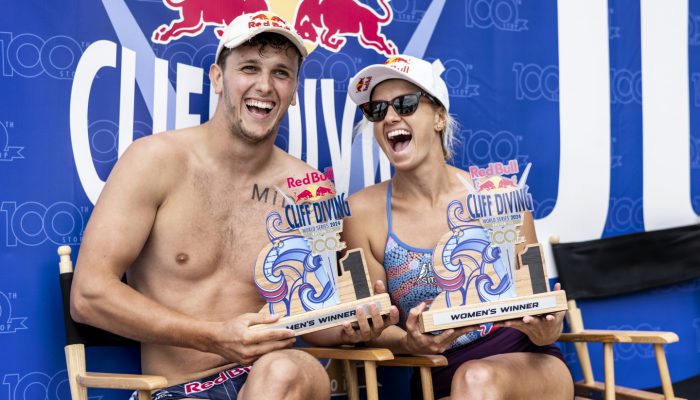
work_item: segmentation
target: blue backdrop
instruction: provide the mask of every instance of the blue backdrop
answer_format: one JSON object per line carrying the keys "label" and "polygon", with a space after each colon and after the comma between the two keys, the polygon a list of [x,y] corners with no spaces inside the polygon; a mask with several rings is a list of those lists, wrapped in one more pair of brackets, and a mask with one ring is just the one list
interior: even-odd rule
{"label": "blue backdrop", "polygon": [[[361,117],[345,94],[349,78],[365,65],[383,61],[391,49],[432,60],[442,59],[454,114],[461,126],[454,164],[460,167],[514,159],[535,165],[528,180],[536,205],[537,230],[542,242],[555,233],[568,242],[696,223],[700,212],[700,1],[591,0],[587,2],[526,0],[391,0],[385,12],[378,0],[339,0],[314,8],[311,1],[268,0],[256,2],[292,21],[323,21],[340,42],[307,41],[312,51],[301,71],[297,107],[291,108],[277,139],[277,145],[319,168],[333,165],[339,189],[351,192],[389,177],[391,172],[370,136],[364,133],[352,140],[352,127]],[[105,179],[122,151],[138,137],[207,121],[212,103],[207,74],[218,42],[214,29],[256,1],[210,0],[221,5],[216,15],[198,13],[196,0],[170,4],[165,0],[39,1],[4,2],[0,20],[0,360],[0,399],[69,399],[62,348],[64,339],[57,279],[56,245],[69,244],[78,252],[83,231]],[[667,348],[672,379],[677,380],[700,374],[700,280],[665,289],[581,305],[589,327],[674,330],[682,341]],[[618,348],[616,382],[635,388],[659,385],[651,346],[629,345]],[[93,366],[136,371],[136,353],[88,353]],[[400,371],[380,374],[383,393],[406,394]],[[572,347],[563,347],[575,378],[580,377]],[[90,396],[112,399],[125,397],[95,390]],[[596,373],[602,375],[602,355],[594,350]],[[377,32],[373,47],[367,33],[358,36],[360,23],[364,32]],[[343,19],[334,18],[328,6],[342,10]],[[617,305],[634,310],[623,314],[613,312]],[[178,24],[192,28],[187,35],[176,29]],[[555,265],[549,261],[550,277],[556,277]]]}

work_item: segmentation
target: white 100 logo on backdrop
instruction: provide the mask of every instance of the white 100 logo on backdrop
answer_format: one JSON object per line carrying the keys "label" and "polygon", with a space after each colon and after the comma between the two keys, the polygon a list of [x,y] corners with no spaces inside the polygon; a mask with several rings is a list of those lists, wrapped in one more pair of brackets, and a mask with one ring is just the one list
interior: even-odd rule
{"label": "white 100 logo on backdrop", "polygon": [[66,370],[62,370],[51,376],[45,373],[37,371],[23,375],[15,374],[8,374],[4,375],[2,385],[6,387],[7,399],[12,400],[23,400],[46,399],[66,400],[70,399],[70,395],[68,378]]}
{"label": "white 100 logo on backdrop", "polygon": [[88,207],[79,207],[69,202],[56,202],[47,206],[37,202],[27,202],[21,203],[5,201],[0,204],[0,226],[4,228],[6,233],[3,245],[9,247],[14,247],[19,245],[28,246],[39,246],[48,240],[56,245],[69,244],[79,244],[84,230],[86,217],[89,211]]}

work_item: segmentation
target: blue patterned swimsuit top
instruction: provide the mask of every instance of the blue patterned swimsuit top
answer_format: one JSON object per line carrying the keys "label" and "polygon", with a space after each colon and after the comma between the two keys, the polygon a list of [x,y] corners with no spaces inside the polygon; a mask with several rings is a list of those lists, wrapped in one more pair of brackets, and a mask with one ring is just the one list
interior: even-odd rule
{"label": "blue patterned swimsuit top", "polygon": [[[384,256],[384,267],[387,278],[387,284],[392,303],[396,305],[400,313],[399,327],[406,329],[406,318],[410,309],[422,302],[429,304],[441,291],[434,277],[432,257],[433,257],[433,249],[426,249],[413,247],[402,242],[392,230],[392,211],[391,207],[392,187],[390,180],[387,191],[386,202],[388,229],[387,239]],[[451,347],[458,347],[478,339],[491,332],[492,323],[482,325],[479,329],[467,333],[458,338]]]}

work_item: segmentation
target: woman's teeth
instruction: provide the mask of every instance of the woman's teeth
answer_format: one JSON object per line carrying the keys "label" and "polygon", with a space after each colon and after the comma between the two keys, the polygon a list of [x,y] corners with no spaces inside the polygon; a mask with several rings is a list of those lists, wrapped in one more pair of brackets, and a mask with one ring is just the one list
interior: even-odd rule
{"label": "woman's teeth", "polygon": [[394,151],[400,151],[406,148],[410,142],[412,138],[411,133],[406,130],[400,129],[402,130],[398,130],[390,131],[387,135],[388,140],[391,146]]}

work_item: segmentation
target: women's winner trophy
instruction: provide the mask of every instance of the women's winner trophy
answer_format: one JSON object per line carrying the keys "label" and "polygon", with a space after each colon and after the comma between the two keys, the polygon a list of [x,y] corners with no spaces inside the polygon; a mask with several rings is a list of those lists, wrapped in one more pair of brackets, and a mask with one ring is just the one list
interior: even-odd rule
{"label": "women's winner trophy", "polygon": [[361,249],[349,250],[342,259],[337,260],[337,252],[346,247],[340,240],[343,218],[352,215],[345,194],[337,194],[334,187],[332,169],[328,168],[323,172],[310,172],[299,178],[287,178],[287,186],[292,195],[286,194],[277,188],[285,198],[284,217],[274,210],[265,217],[269,242],[259,254],[255,267],[255,281],[259,292],[267,302],[259,313],[282,314],[281,318],[275,323],[254,325],[249,329],[289,328],[299,335],[333,327],[348,321],[357,321],[356,308],[362,305],[369,316],[369,304],[376,304],[381,314],[388,314],[391,305],[388,293],[374,295],[368,276],[365,260]]}
{"label": "women's winner trophy", "polygon": [[536,315],[551,313],[567,309],[565,291],[549,291],[541,244],[525,244],[521,232],[524,213],[533,211],[533,202],[526,181],[532,164],[528,164],[518,180],[519,167],[516,159],[506,163],[489,163],[488,168],[470,167],[469,172],[472,182],[468,182],[458,175],[468,189],[464,203],[456,200],[449,204],[447,215],[450,231],[439,240],[433,255],[434,272],[436,281],[443,290],[432,302],[429,310],[422,313],[420,320],[421,331],[426,332]]}

